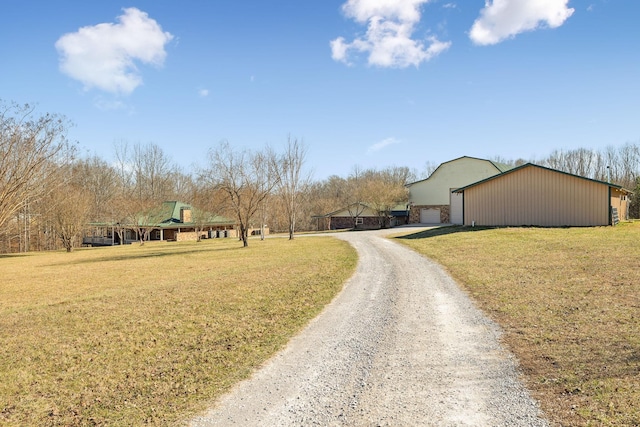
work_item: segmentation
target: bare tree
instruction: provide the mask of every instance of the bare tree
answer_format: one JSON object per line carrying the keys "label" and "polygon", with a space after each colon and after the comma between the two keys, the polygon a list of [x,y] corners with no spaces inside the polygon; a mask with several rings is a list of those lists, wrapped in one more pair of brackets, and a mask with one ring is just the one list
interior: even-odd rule
{"label": "bare tree", "polygon": [[327,213],[343,207],[347,201],[347,180],[336,175],[332,175],[321,183],[311,186],[312,192],[310,198],[315,205],[320,205],[315,210],[316,214]]}
{"label": "bare tree", "polygon": [[115,156],[114,167],[120,194],[125,195],[131,192],[134,187],[134,178],[133,167],[130,159],[131,155],[131,150],[127,141],[123,140],[114,143],[114,152]]}
{"label": "bare tree", "polygon": [[640,173],[640,148],[638,145],[630,143],[626,143],[619,148],[618,152],[618,156],[620,167],[620,174],[618,182],[621,185],[627,188],[634,188],[636,183],[636,178]]}
{"label": "bare tree", "polygon": [[190,192],[190,201],[192,209],[191,217],[197,236],[197,241],[201,241],[201,233],[204,229],[206,225],[211,223],[217,216],[221,216],[225,210],[225,204],[224,195],[221,190],[207,184],[206,180],[199,180],[193,183]]}
{"label": "bare tree", "polygon": [[87,222],[91,212],[92,204],[92,199],[91,194],[78,185],[72,184],[59,187],[49,195],[51,202],[51,216],[54,230],[60,241],[67,252],[71,252],[77,243],[87,225]]}
{"label": "bare tree", "polygon": [[278,192],[283,204],[287,219],[288,225],[289,240],[293,239],[296,226],[296,221],[300,205],[301,199],[306,192],[311,180],[310,176],[302,174],[306,156],[306,148],[303,142],[289,137],[283,154],[280,161],[278,185]]}
{"label": "bare tree", "polygon": [[247,150],[235,150],[226,142],[221,142],[217,148],[209,151],[210,167],[206,172],[207,180],[225,193],[238,222],[239,230],[239,238],[243,243],[244,247],[248,246],[248,232],[253,218],[262,203],[278,183],[275,167],[276,163],[270,150],[255,152]]}
{"label": "bare tree", "polygon": [[163,218],[163,213],[162,204],[152,199],[133,199],[131,206],[133,207],[129,225],[136,233],[141,246],[150,239],[151,232],[158,229],[161,223],[165,218]]}
{"label": "bare tree", "polygon": [[175,194],[172,185],[172,178],[177,177],[179,173],[161,148],[154,143],[144,144],[136,143],[131,149],[126,141],[121,141],[115,145],[116,164],[115,168],[119,184],[119,191],[112,204],[113,209],[111,216],[120,240],[124,243],[126,228],[133,228],[136,232],[141,244],[148,240],[151,232],[160,226],[162,203],[167,197]]}
{"label": "bare tree", "polygon": [[386,219],[390,215],[390,211],[398,204],[406,203],[408,198],[406,184],[415,179],[413,172],[408,167],[391,167],[381,170],[369,169],[363,170],[357,165],[346,179],[338,176],[331,176],[322,182],[310,183],[307,190],[310,208],[310,217],[314,217],[315,222],[309,223],[309,227],[314,226],[318,229],[328,229],[330,222],[329,216],[323,216],[339,209],[347,209],[355,227],[356,227],[356,218],[363,214],[367,207],[375,211],[381,219],[380,226],[383,227],[387,225]]}
{"label": "bare tree", "polygon": [[114,151],[115,155],[114,168],[116,175],[116,179],[117,191],[109,206],[109,210],[107,214],[122,245],[126,242],[126,236],[127,224],[130,223],[135,212],[132,202],[135,186],[134,174],[131,160],[131,150],[127,141],[122,140],[114,143]]}
{"label": "bare tree", "polygon": [[366,205],[375,211],[379,219],[379,227],[385,227],[388,225],[386,221],[394,207],[408,201],[408,191],[406,187],[407,182],[410,175],[409,169],[405,167],[391,167],[380,171],[372,170],[367,170],[363,175],[362,184]]}
{"label": "bare tree", "polygon": [[67,142],[66,135],[68,124],[65,118],[54,114],[35,115],[34,108],[29,105],[19,106],[15,104],[5,105],[0,102],[0,227],[27,204],[42,197],[44,189],[43,183],[48,182],[55,178],[57,169],[71,160],[74,150]]}
{"label": "bare tree", "polygon": [[364,180],[362,176],[362,169],[357,165],[353,167],[352,172],[347,179],[346,184],[346,192],[344,192],[344,204],[353,222],[355,228],[357,227],[357,223],[356,219],[366,210],[366,206],[364,203],[364,197],[365,193]]}
{"label": "bare tree", "polygon": [[180,200],[184,201],[184,198],[191,194],[196,183],[194,181],[194,176],[184,172],[180,167],[173,165],[168,175],[168,186],[169,190],[167,194],[165,194],[165,200]]}
{"label": "bare tree", "polygon": [[272,212],[273,208],[270,203],[272,198],[272,193],[268,193],[261,203],[259,208],[258,213],[260,220],[260,241],[265,239],[266,228],[265,227],[269,218],[273,218],[275,221],[275,217]]}
{"label": "bare tree", "polygon": [[589,178],[598,178],[603,166],[603,156],[599,153],[589,149],[581,148],[567,150],[555,150],[545,159],[541,163],[541,164],[557,170]]}
{"label": "bare tree", "polygon": [[338,176],[334,175],[320,182],[312,183],[309,187],[307,193],[309,212],[309,216],[316,216],[315,224],[309,223],[317,229],[322,230],[328,229],[330,224],[330,217],[322,216],[336,210],[344,207],[344,200],[345,198],[343,194],[346,190],[346,180]]}
{"label": "bare tree", "polygon": [[135,180],[135,186],[136,198],[154,200],[162,202],[166,196],[172,193],[171,188],[171,177],[174,170],[170,160],[158,145],[151,143],[143,145],[139,143],[133,146],[133,154],[131,158],[131,163]]}
{"label": "bare tree", "polygon": [[606,181],[608,179],[607,174],[607,162],[602,152],[598,151],[594,153],[594,163],[593,170],[594,170],[592,178],[602,181]]}
{"label": "bare tree", "polygon": [[542,165],[547,166],[553,169],[564,171],[568,171],[566,166],[565,155],[562,150],[554,150],[546,159],[542,161]]}
{"label": "bare tree", "polygon": [[73,181],[78,187],[87,191],[91,196],[92,201],[91,208],[90,220],[94,222],[110,221],[109,213],[114,199],[118,194],[118,190],[116,170],[104,160],[96,156],[76,161],[73,167]]}
{"label": "bare tree", "polygon": [[588,149],[581,148],[574,150],[570,153],[575,159],[575,174],[586,177],[593,177],[594,173],[595,160],[595,156],[593,151]]}
{"label": "bare tree", "polygon": [[438,167],[439,165],[436,163],[429,161],[427,161],[424,166],[423,171],[420,178],[424,179],[428,178]]}

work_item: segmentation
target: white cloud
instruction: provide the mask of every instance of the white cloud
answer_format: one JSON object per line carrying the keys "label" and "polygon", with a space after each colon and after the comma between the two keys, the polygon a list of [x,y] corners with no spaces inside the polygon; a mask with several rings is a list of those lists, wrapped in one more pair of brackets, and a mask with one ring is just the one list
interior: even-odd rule
{"label": "white cloud", "polygon": [[203,97],[207,97],[209,94],[209,90],[207,89],[199,89],[198,92],[199,96],[205,98]]}
{"label": "white cloud", "polygon": [[474,43],[480,45],[488,45],[495,44],[524,32],[546,27],[556,28],[562,25],[573,13],[575,9],[567,7],[569,0],[492,0],[486,0],[485,5],[472,27],[469,36]]}
{"label": "white cloud", "polygon": [[400,142],[399,140],[393,137],[390,137],[383,140],[368,147],[367,152],[369,154],[379,151],[386,147],[390,145],[399,144]]}
{"label": "white cloud", "polygon": [[135,8],[127,8],[122,15],[117,18],[118,23],[104,23],[80,28],[77,32],[65,34],[54,44],[60,56],[60,70],[72,78],[82,82],[86,90],[94,87],[109,92],[120,94],[129,94],[142,83],[142,78],[135,62],[159,66],[163,64],[166,56],[165,45],[175,37],[167,32],[163,32],[159,24],[145,13]]}
{"label": "white cloud", "polygon": [[94,105],[99,109],[104,111],[123,110],[129,108],[126,104],[118,100],[105,99],[101,97],[96,97],[93,101]]}
{"label": "white cloud", "polygon": [[349,48],[349,44],[345,43],[345,39],[342,37],[338,37],[330,42],[332,53],[332,57],[335,61],[339,61],[346,62],[347,58],[347,51]]}
{"label": "white cloud", "polygon": [[435,37],[430,37],[423,41],[412,38],[415,28],[421,18],[420,7],[431,0],[348,0],[342,7],[344,14],[359,23],[367,26],[367,33],[362,37],[355,38],[352,42],[348,42],[341,36],[329,42],[334,60],[350,64],[349,57],[351,52],[359,52],[368,54],[368,64],[383,67],[391,67],[402,68],[410,66],[417,66],[424,61],[427,61],[449,48],[451,42],[441,42]]}

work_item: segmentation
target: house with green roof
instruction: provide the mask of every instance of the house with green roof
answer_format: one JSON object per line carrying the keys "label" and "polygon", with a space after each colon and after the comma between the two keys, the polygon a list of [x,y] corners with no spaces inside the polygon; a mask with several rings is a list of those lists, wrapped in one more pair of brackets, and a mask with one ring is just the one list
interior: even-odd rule
{"label": "house with green roof", "polygon": [[91,232],[83,238],[83,245],[90,246],[108,246],[131,243],[140,240],[142,234],[144,240],[155,241],[181,241],[225,237],[237,237],[236,222],[230,219],[195,209],[191,205],[177,201],[166,201],[156,209],[152,209],[136,214],[126,223],[108,223],[90,224]]}

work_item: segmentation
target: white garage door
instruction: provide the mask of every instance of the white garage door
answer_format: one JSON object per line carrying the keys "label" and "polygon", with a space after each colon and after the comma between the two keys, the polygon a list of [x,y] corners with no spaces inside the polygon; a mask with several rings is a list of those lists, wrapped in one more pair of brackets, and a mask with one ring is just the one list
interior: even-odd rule
{"label": "white garage door", "polygon": [[451,193],[450,204],[450,224],[463,224],[463,193]]}
{"label": "white garage door", "polygon": [[420,222],[427,224],[440,224],[440,209],[433,208],[429,209],[423,208],[420,214]]}

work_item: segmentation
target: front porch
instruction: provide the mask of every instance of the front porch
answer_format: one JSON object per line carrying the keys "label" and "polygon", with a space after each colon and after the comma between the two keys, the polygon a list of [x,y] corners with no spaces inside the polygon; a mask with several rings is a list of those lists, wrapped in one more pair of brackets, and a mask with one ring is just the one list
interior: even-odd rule
{"label": "front porch", "polygon": [[[205,229],[197,231],[194,227],[182,227],[154,229],[149,235],[148,241],[194,241],[198,240],[198,235],[202,239],[239,237],[235,228],[221,226],[217,227],[212,226]],[[124,244],[131,244],[140,241],[139,235],[137,231],[129,228],[125,229],[123,238],[121,239],[116,227],[105,225],[103,226],[93,226],[90,234],[85,235],[82,240],[82,245],[94,247],[107,246],[114,246]]]}

